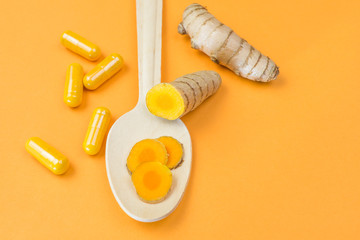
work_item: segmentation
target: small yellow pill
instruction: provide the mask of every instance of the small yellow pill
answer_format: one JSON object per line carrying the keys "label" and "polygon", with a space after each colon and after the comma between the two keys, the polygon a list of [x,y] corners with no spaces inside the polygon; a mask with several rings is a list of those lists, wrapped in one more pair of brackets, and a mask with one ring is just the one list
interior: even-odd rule
{"label": "small yellow pill", "polygon": [[107,80],[117,73],[123,66],[124,64],[123,58],[119,54],[113,53],[107,57],[102,61],[94,68],[89,72],[85,75],[83,81],[84,87],[90,90],[94,90],[97,88]]}
{"label": "small yellow pill", "polygon": [[91,61],[96,61],[101,56],[101,52],[99,47],[98,46],[79,35],[73,32],[68,30],[63,33],[61,37],[61,42],[63,46],[85,58]]}
{"label": "small yellow pill", "polygon": [[83,85],[82,81],[84,74],[83,69],[81,65],[77,63],[72,63],[74,64],[70,64],[67,70],[66,77],[65,86],[64,97],[64,101],[68,106],[72,107],[76,107],[80,105],[82,101],[83,89]]}
{"label": "small yellow pill", "polygon": [[94,155],[96,154],[100,151],[103,141],[104,138],[108,129],[111,117],[110,112],[107,108],[103,107],[99,107],[94,110],[94,111],[91,118],[83,144],[83,148],[86,153],[90,155]]}
{"label": "small yellow pill", "polygon": [[34,157],[43,165],[55,174],[59,175],[64,173],[68,170],[69,166],[70,165],[68,160],[64,155],[54,148],[39,138],[37,137],[31,137],[26,143],[25,147],[28,152]]}

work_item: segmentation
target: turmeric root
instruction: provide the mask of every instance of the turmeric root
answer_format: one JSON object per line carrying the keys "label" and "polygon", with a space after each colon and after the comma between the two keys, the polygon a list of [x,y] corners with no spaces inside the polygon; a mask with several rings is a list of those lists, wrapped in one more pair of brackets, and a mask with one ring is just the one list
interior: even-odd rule
{"label": "turmeric root", "polygon": [[174,120],[183,116],[197,107],[205,100],[217,91],[221,84],[221,78],[219,74],[213,71],[200,71],[194,73],[185,75],[177,79],[170,83],[161,83],[156,85],[148,91],[146,98],[146,103],[147,107],[152,114],[170,120]]}
{"label": "turmeric root", "polygon": [[127,166],[129,173],[133,173],[134,171],[141,163],[146,162],[155,162],[153,161],[159,162],[162,164],[166,165],[168,160],[168,156],[167,151],[164,144],[157,140],[151,139],[145,139],[143,140],[138,142],[133,146],[127,159]]}
{"label": "turmeric root", "polygon": [[136,168],[131,177],[137,193],[141,200],[148,203],[156,203],[161,201],[165,198],[169,191],[171,187],[172,183],[172,174],[169,168],[159,162],[144,162]]}
{"label": "turmeric root", "polygon": [[267,82],[276,79],[279,73],[279,68],[270,58],[262,54],[252,46],[245,40],[237,35],[232,29],[220,22],[202,6],[199,4],[190,4],[185,10],[183,14],[183,20],[178,27],[178,32],[181,34],[188,34],[191,39],[191,44],[192,48],[201,50],[211,58],[211,60],[230,69],[238,75],[251,80],[263,82]]}
{"label": "turmeric root", "polygon": [[164,144],[168,154],[168,161],[166,165],[169,169],[174,169],[178,167],[181,163],[183,159],[183,147],[181,143],[175,139],[171,137],[167,136],[164,136],[156,139]]}

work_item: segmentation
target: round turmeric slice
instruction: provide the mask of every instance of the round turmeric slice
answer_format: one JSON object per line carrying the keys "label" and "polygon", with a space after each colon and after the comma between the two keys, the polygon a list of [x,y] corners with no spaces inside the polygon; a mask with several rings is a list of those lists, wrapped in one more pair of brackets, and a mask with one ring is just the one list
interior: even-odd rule
{"label": "round turmeric slice", "polygon": [[169,168],[159,162],[145,162],[140,164],[133,173],[131,177],[137,193],[141,200],[148,203],[156,203],[162,201],[167,195],[171,187],[172,183],[172,174]]}
{"label": "round turmeric slice", "polygon": [[185,106],[183,98],[181,94],[175,87],[170,84],[166,83],[160,83],[152,88],[147,94],[146,99],[146,103],[148,108],[151,113],[157,116],[170,120],[174,120],[180,117],[186,111]]}
{"label": "round turmeric slice", "polygon": [[164,144],[168,154],[168,161],[166,165],[169,169],[174,169],[180,165],[183,159],[183,147],[181,143],[175,139],[171,137],[167,136],[164,136],[156,139]]}
{"label": "round turmeric slice", "polygon": [[151,139],[145,139],[136,143],[131,150],[129,155],[127,159],[127,167],[130,173],[133,173],[137,166],[144,162],[160,162],[160,163],[165,165],[167,163],[168,159],[168,155],[165,147],[164,144],[157,140]]}

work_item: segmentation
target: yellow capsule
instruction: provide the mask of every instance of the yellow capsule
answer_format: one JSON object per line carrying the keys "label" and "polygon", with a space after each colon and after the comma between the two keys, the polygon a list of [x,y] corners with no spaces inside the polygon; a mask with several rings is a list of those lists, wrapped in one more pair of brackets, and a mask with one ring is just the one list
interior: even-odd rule
{"label": "yellow capsule", "polygon": [[61,37],[61,41],[62,45],[63,45],[70,50],[91,61],[96,61],[101,56],[101,52],[99,47],[98,46],[79,35],[73,32],[68,30],[63,33]]}
{"label": "yellow capsule", "polygon": [[83,144],[83,148],[86,153],[90,155],[94,155],[96,154],[100,151],[103,141],[104,138],[108,129],[111,117],[110,112],[107,108],[103,107],[99,107],[94,110],[94,111],[91,118]]}
{"label": "yellow capsule", "polygon": [[66,77],[64,96],[64,101],[68,106],[72,107],[76,107],[80,105],[82,101],[83,89],[82,79],[84,74],[83,69],[81,65],[77,63],[72,63],[74,64],[70,64],[67,70]]}
{"label": "yellow capsule", "polygon": [[123,58],[119,54],[113,53],[107,57],[102,61],[94,68],[89,72],[85,75],[83,81],[84,87],[90,90],[94,90],[97,88],[107,80],[117,73],[123,66],[124,64]]}
{"label": "yellow capsule", "polygon": [[59,175],[65,173],[68,169],[70,164],[69,163],[68,159],[61,153],[53,147],[48,144],[39,138],[37,137],[32,137],[27,141],[25,146],[27,151],[34,157],[43,165],[55,174]]}

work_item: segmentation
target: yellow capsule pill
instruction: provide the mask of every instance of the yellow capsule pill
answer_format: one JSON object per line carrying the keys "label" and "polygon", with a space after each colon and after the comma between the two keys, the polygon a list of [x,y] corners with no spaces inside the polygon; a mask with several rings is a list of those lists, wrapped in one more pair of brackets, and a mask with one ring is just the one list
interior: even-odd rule
{"label": "yellow capsule pill", "polygon": [[102,61],[94,68],[84,76],[83,83],[85,88],[90,89],[88,90],[93,90],[97,88],[107,80],[117,73],[123,66],[124,64],[123,58],[119,54],[113,53],[107,57]]}
{"label": "yellow capsule pill", "polygon": [[68,30],[63,33],[61,37],[61,41],[62,45],[63,45],[70,50],[91,61],[96,61],[101,56],[101,52],[99,47],[93,43],[89,41],[83,37],[73,32]]}
{"label": "yellow capsule pill", "polygon": [[82,81],[84,74],[83,69],[81,65],[77,63],[72,63],[74,64],[70,64],[67,70],[66,77],[65,86],[64,97],[64,101],[68,106],[72,107],[76,107],[80,105],[82,101],[83,89],[83,85]]}
{"label": "yellow capsule pill", "polygon": [[86,153],[90,155],[94,155],[98,153],[100,151],[103,141],[104,138],[108,129],[111,117],[110,112],[107,108],[103,107],[99,107],[94,110],[94,111],[91,118],[83,144],[83,148]]}
{"label": "yellow capsule pill", "polygon": [[59,175],[64,173],[68,170],[69,166],[70,165],[68,160],[64,155],[44,141],[37,137],[31,137],[26,143],[25,147],[28,152],[34,157],[43,165],[55,174]]}

